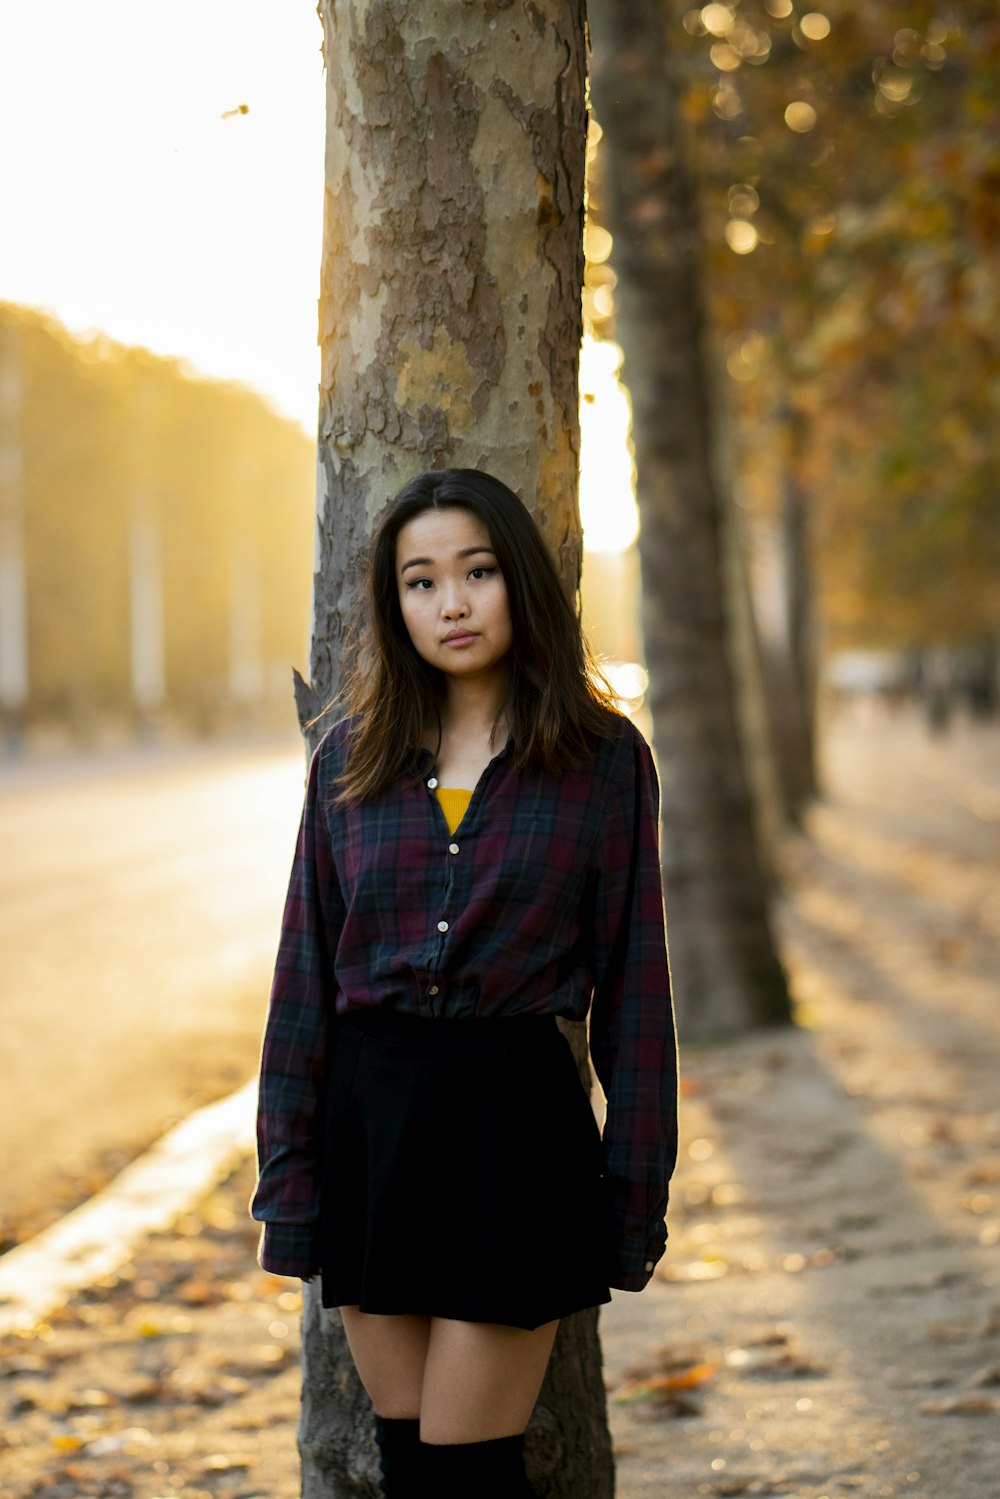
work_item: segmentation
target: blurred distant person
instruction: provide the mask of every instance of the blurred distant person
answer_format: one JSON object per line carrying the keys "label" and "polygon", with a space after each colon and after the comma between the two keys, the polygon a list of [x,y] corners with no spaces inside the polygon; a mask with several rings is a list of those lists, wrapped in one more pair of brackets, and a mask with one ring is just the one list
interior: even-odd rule
{"label": "blurred distant person", "polygon": [[921,682],[921,693],[928,726],[933,735],[943,734],[949,726],[953,705],[953,682],[951,664],[948,654],[944,649],[938,648],[925,652]]}

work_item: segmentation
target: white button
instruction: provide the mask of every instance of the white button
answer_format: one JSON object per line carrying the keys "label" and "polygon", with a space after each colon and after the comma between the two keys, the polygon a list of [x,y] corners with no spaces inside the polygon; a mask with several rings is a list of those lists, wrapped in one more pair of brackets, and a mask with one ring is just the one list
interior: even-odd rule
{"label": "white button", "polygon": [[438,785],[438,779],[433,776],[427,781],[428,788],[432,790],[436,789]]}
{"label": "white button", "polygon": [[448,931],[449,925],[447,921],[441,920],[437,925],[438,932],[444,933]]}
{"label": "white button", "polygon": [[454,855],[459,853],[459,845],[453,842],[449,846],[449,852]]}
{"label": "white button", "polygon": [[428,990],[429,995],[436,996],[439,992],[439,986],[435,985],[431,985]]}
{"label": "white button", "polygon": [[647,1261],[644,1267],[645,1271],[649,1272],[653,1271],[654,1267],[654,1261]]}

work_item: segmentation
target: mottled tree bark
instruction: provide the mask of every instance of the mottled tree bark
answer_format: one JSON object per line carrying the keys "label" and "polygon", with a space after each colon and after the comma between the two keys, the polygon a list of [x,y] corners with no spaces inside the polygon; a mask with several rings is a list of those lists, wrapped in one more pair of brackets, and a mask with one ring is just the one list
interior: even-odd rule
{"label": "mottled tree bark", "polygon": [[[409,478],[430,466],[482,467],[517,490],[540,524],[570,596],[578,594],[582,551],[576,489],[579,444],[577,380],[581,322],[583,184],[586,130],[583,0],[484,0],[483,4],[402,0],[322,0],[328,107],[323,263],[319,315],[322,364],[319,425],[317,545],[310,683],[296,682],[299,713],[310,748],[318,735],[308,722],[336,693],[359,573],[374,523],[388,500]],[[595,1311],[566,1319],[528,1436],[529,1469],[539,1494],[559,1499],[610,1499],[613,1476]],[[323,1312],[315,1286],[309,1286],[303,1316],[304,1394],[300,1435],[305,1499],[378,1494],[369,1407],[353,1369],[336,1314]]]}
{"label": "mottled tree bark", "polygon": [[720,540],[721,508],[715,471],[708,374],[704,354],[699,230],[693,188],[685,169],[667,48],[667,18],[661,0],[591,0],[593,98],[608,154],[608,225],[614,237],[618,306],[617,326],[625,355],[624,376],[631,394],[638,481],[644,631],[656,747],[664,783],[664,875],[679,1031],[686,1038],[732,1032],[789,1018],[788,988],[773,943],[736,716]]}

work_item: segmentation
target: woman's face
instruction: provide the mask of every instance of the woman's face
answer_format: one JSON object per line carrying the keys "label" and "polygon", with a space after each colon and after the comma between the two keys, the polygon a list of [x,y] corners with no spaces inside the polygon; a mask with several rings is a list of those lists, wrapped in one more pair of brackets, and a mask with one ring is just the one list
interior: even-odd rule
{"label": "woman's face", "polygon": [[469,510],[451,507],[423,512],[401,527],[396,544],[396,576],[403,619],[414,647],[425,661],[452,677],[467,679],[506,673],[513,639],[507,590],[485,525]]}

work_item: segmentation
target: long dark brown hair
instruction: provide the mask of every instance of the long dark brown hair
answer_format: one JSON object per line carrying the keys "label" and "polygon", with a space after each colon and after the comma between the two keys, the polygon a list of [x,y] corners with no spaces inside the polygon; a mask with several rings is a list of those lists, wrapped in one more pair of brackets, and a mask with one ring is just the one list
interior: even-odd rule
{"label": "long dark brown hair", "polygon": [[415,774],[419,750],[427,729],[436,722],[440,734],[444,681],[442,673],[422,659],[412,643],[400,609],[396,569],[396,544],[401,528],[426,510],[464,509],[477,517],[487,529],[507,591],[513,636],[510,671],[493,732],[506,725],[513,740],[512,761],[518,772],[531,767],[561,773],[592,750],[595,737],[607,737],[618,714],[614,694],[597,668],[538,528],[521,500],[500,480],[474,468],[429,470],[406,484],[390,503],[375,532],[369,552],[367,574],[349,648],[349,674],[336,706],[355,716],[345,769],[337,783],[340,802],[375,796],[399,778]]}

